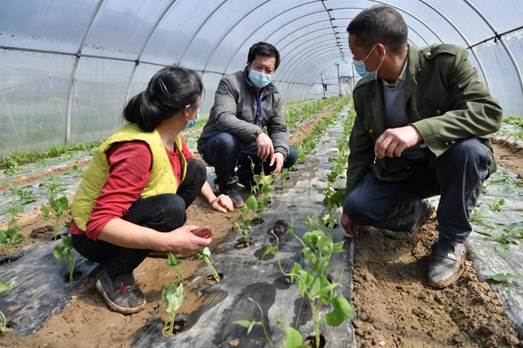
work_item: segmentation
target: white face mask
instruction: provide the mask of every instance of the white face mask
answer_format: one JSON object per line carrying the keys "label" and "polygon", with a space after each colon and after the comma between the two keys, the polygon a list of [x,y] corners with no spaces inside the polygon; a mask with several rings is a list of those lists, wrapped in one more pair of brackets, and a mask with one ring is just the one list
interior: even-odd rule
{"label": "white face mask", "polygon": [[354,60],[353,62],[356,72],[363,78],[375,79],[377,78],[377,74],[384,60],[385,56],[384,55],[379,65],[376,70],[372,71],[369,71],[366,69],[365,62],[368,58],[376,46],[375,44],[363,60]]}
{"label": "white face mask", "polygon": [[188,121],[186,128],[190,128],[194,126],[197,122],[200,116],[200,109],[199,107],[196,111],[196,117],[193,119]]}

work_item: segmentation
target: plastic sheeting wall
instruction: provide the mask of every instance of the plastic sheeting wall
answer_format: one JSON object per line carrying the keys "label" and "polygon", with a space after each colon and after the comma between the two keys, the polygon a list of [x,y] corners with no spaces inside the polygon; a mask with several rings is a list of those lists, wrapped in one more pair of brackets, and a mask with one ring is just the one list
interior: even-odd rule
{"label": "plastic sheeting wall", "polygon": [[[445,42],[471,47],[470,59],[502,104],[507,115],[523,115],[523,101],[519,67],[523,65],[521,32],[511,32],[523,25],[523,4],[518,0],[492,1],[488,0],[265,0],[37,0],[3,0],[0,14],[0,125],[0,157],[22,150],[39,150],[54,144],[102,139],[122,123],[121,111],[127,99],[142,90],[154,72],[166,64],[178,64],[197,70],[202,76],[206,90],[203,111],[210,110],[218,82],[223,75],[244,68],[248,49],[256,41],[272,42],[281,51],[282,63],[274,78],[285,99],[317,98],[322,96],[320,73],[328,86],[327,95],[337,95],[337,63],[341,76],[353,76],[353,69],[345,29],[350,20],[364,8],[378,4],[389,4],[401,12],[409,27],[409,42],[417,46]],[[510,32],[502,37],[505,47],[494,34]]]}

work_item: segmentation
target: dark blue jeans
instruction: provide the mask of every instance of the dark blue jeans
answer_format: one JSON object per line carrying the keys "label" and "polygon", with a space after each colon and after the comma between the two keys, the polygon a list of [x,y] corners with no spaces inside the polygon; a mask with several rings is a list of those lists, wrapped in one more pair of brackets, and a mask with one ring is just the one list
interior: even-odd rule
{"label": "dark blue jeans", "polygon": [[[224,187],[234,182],[238,179],[242,184],[249,188],[253,183],[253,173],[260,174],[262,167],[262,161],[257,155],[257,147],[256,143],[243,143],[236,135],[226,132],[219,132],[200,145],[199,150],[206,163],[215,168],[217,179],[217,183],[220,187]],[[288,154],[283,164],[283,168],[289,168],[297,161],[297,154],[295,148],[290,145]],[[275,166],[269,166],[269,160],[263,162],[263,169],[266,174],[274,172]],[[255,166],[251,170],[251,164]]]}
{"label": "dark blue jeans", "polygon": [[437,215],[440,235],[452,241],[463,242],[472,230],[469,220],[472,210],[476,204],[484,180],[490,175],[489,168],[493,158],[488,148],[475,138],[470,138],[456,143],[438,158],[432,158],[420,163],[413,162],[415,169],[413,175],[407,179],[399,182],[385,182],[378,179],[372,171],[349,193],[344,203],[344,212],[356,225],[367,225],[397,231],[410,230],[418,220],[422,213],[421,199],[441,194]]}

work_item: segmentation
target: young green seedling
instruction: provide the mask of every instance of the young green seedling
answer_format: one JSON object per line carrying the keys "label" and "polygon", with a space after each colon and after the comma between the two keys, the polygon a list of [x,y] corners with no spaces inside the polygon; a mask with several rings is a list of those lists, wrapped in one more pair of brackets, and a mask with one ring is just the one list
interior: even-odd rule
{"label": "young green seedling", "polygon": [[516,283],[517,280],[521,280],[523,277],[520,275],[513,274],[509,273],[498,273],[486,278],[487,282],[491,284],[505,284]]}
{"label": "young green seedling", "polygon": [[73,281],[75,265],[76,261],[72,245],[72,240],[70,235],[66,235],[61,237],[61,243],[53,249],[53,257],[59,261],[63,261],[66,265],[69,273],[69,282]]}
{"label": "young green seedling", "polygon": [[502,209],[505,203],[505,200],[503,199],[497,199],[499,200],[495,200],[490,206],[490,209],[495,212],[500,212]]}
{"label": "young green seedling", "polygon": [[13,218],[9,221],[7,229],[3,230],[0,230],[0,243],[9,246],[17,246],[22,243],[24,237],[19,233],[20,227],[16,222],[17,221]]}
{"label": "young green seedling", "polygon": [[220,282],[221,278],[215,268],[211,260],[211,253],[210,248],[206,247],[201,250],[195,254],[193,258],[197,260],[203,260],[211,272],[216,282]]}
{"label": "young green seedling", "polygon": [[52,176],[51,179],[46,188],[46,192],[49,204],[42,206],[42,215],[47,221],[50,217],[51,211],[54,216],[56,222],[66,213],[69,208],[69,202],[67,196],[63,195],[59,195],[60,191],[58,185],[56,176]]}
{"label": "young green seedling", "polygon": [[164,322],[164,325],[162,329],[162,335],[167,336],[173,336],[175,327],[176,312],[183,303],[184,295],[184,291],[183,282],[181,281],[178,283],[173,283],[168,286],[162,290],[162,299],[166,305],[166,311],[170,320]]}
{"label": "young green seedling", "polygon": [[[4,280],[0,278],[0,295],[5,293],[11,289],[14,285],[15,281],[13,280],[7,282]],[[7,319],[2,311],[0,309],[0,335],[5,333],[10,330],[7,327]]]}
{"label": "young green seedling", "polygon": [[250,245],[250,237],[249,237],[251,230],[251,222],[258,209],[258,203],[254,195],[250,195],[245,201],[245,205],[242,209],[240,213],[240,222],[235,222],[235,228],[240,235],[244,238],[246,245]]}
{"label": "young green seedling", "polygon": [[247,334],[249,334],[256,325],[261,326],[265,337],[270,347],[275,348],[275,346],[269,334],[266,326],[263,320],[264,314],[263,310],[260,305],[260,304],[250,297],[249,296],[248,301],[254,304],[257,308],[260,313],[262,319],[258,321],[252,315],[246,320],[239,320],[232,322],[235,324],[243,327],[247,329]]}
{"label": "young green seedling", "polygon": [[[312,311],[316,348],[318,348],[320,343],[320,323],[322,319],[328,326],[337,326],[354,315],[353,308],[345,297],[341,294],[335,296],[334,289],[340,284],[331,283],[328,278],[327,269],[333,254],[343,252],[343,241],[334,243],[331,236],[318,229],[307,231],[301,238],[293,234],[300,242],[303,248],[301,253],[306,264],[303,266],[296,262],[293,265],[291,272],[291,282],[297,282],[301,296],[307,299]],[[319,217],[309,217],[306,222],[309,226],[317,226],[319,223]],[[322,316],[320,310],[322,306],[331,306],[332,311]]]}
{"label": "young green seedling", "polygon": [[168,253],[166,262],[169,267],[176,269],[177,273],[177,280],[162,290],[162,299],[166,306],[166,312],[169,318],[167,321],[164,321],[162,331],[162,335],[167,336],[174,336],[176,312],[183,303],[184,296],[183,277],[178,267],[182,264],[177,257],[172,253]]}

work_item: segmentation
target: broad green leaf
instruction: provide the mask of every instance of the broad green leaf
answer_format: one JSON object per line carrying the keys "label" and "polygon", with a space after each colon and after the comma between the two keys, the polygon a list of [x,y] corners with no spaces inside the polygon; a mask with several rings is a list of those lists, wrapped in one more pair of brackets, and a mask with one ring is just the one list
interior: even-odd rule
{"label": "broad green leaf", "polygon": [[15,282],[16,281],[12,280],[8,282],[0,278],[0,294],[2,294],[6,292],[12,288],[14,286]]}
{"label": "broad green leaf", "polygon": [[258,204],[256,199],[255,196],[251,195],[252,196],[249,196],[245,202],[246,208],[247,206],[249,210],[253,212],[256,212],[258,208]]}
{"label": "broad green leaf", "polygon": [[162,300],[166,303],[167,307],[166,312],[171,315],[172,318],[175,314],[177,309],[182,305],[184,296],[183,291],[184,291],[183,286],[183,282],[179,282],[178,284],[174,283],[170,285],[162,290]]}
{"label": "broad green leaf", "polygon": [[167,255],[167,259],[166,260],[167,266],[175,268],[174,267],[180,266],[181,262],[176,256],[174,253],[169,252]]}
{"label": "broad green leaf", "polygon": [[499,273],[494,275],[487,278],[486,279],[487,282],[491,284],[506,284],[514,281],[522,277],[517,275],[509,273]]}
{"label": "broad green leaf", "polygon": [[344,241],[340,241],[340,242],[333,243],[332,252],[335,253],[339,253],[344,251]]}
{"label": "broad green leaf", "polygon": [[325,315],[324,318],[325,323],[330,326],[338,326],[346,320],[351,318],[354,316],[354,312],[353,308],[346,298],[342,295],[337,295],[332,302],[333,310]]}
{"label": "broad green leaf", "polygon": [[62,236],[62,244],[67,248],[71,249],[72,247],[72,240],[70,235],[64,235],[66,236]]}
{"label": "broad green leaf", "polygon": [[300,348],[304,345],[303,340],[301,335],[300,332],[290,326],[287,329],[287,333],[286,338],[283,344],[283,348]]}
{"label": "broad green leaf", "polygon": [[62,244],[58,245],[54,248],[52,253],[54,258],[60,261],[63,261],[64,259],[64,248]]}

